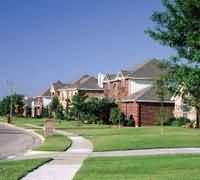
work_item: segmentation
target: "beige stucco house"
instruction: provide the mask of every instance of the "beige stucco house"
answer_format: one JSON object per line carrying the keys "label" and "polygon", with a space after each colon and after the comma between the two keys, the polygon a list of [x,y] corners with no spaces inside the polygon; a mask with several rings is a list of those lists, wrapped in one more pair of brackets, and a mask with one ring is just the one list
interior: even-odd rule
{"label": "beige stucco house", "polygon": [[176,118],[185,117],[191,120],[192,121],[196,121],[197,117],[197,113],[195,108],[193,107],[191,107],[184,103],[184,102],[183,98],[179,95],[178,95],[174,98],[175,100],[175,104],[174,115]]}
{"label": "beige stucco house", "polygon": [[103,97],[104,95],[104,89],[100,87],[98,83],[98,79],[92,76],[88,75],[83,75],[81,78],[58,89],[58,97],[60,102],[63,106],[64,108],[68,108],[72,100],[72,97],[78,92],[79,92],[90,97]]}

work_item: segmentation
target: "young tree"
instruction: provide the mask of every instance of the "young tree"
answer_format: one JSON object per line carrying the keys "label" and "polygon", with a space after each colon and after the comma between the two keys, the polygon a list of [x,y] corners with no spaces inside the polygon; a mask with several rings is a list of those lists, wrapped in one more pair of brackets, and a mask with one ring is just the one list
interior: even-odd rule
{"label": "young tree", "polygon": [[55,98],[54,96],[50,105],[50,111],[54,113],[54,116],[60,120],[63,119],[63,108],[59,101],[58,97],[55,96]]}
{"label": "young tree", "polygon": [[182,96],[185,101],[196,108],[197,112],[197,127],[199,127],[200,101],[200,32],[200,0],[162,0],[165,10],[162,12],[154,12],[152,16],[152,21],[157,24],[154,30],[150,29],[146,31],[152,38],[159,42],[163,45],[168,46],[176,50],[177,54],[173,57],[168,60],[171,68],[168,72],[165,79],[168,84],[169,90],[173,93],[178,93]]}
{"label": "young tree", "polygon": [[[161,107],[160,105],[160,111],[158,113],[158,117],[160,122],[161,128],[161,135],[165,134],[164,133],[164,122],[166,118],[165,116],[166,116],[164,105],[164,102],[167,96],[169,96],[169,92],[168,89],[166,81],[165,83],[165,78],[163,73],[163,76],[159,77],[160,78],[155,79],[154,84],[154,89],[155,93],[159,99]],[[158,67],[161,68],[162,70],[162,67]]]}
{"label": "young tree", "polygon": [[71,111],[75,114],[78,120],[82,119],[81,118],[81,113],[83,113],[83,111],[84,103],[87,98],[87,96],[84,96],[86,95],[79,93],[81,92],[77,92],[72,98],[72,104],[71,102],[72,106]]}
{"label": "young tree", "polygon": [[50,105],[50,108],[52,112],[56,112],[57,109],[60,104],[59,100],[57,96],[54,96]]}
{"label": "young tree", "polygon": [[114,108],[112,108],[111,111],[110,115],[110,119],[112,122],[112,123],[116,125],[117,123],[120,129],[120,123],[121,115],[120,110],[116,107]]}

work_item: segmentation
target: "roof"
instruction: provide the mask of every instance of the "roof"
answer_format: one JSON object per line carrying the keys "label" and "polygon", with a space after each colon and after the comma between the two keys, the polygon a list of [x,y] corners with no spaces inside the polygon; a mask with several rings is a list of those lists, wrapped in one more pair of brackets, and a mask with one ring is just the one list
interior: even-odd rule
{"label": "roof", "polygon": [[55,90],[59,89],[65,86],[66,84],[63,83],[59,80],[55,82],[51,85],[53,86]]}
{"label": "roof", "polygon": [[[144,102],[160,102],[160,100],[158,96],[157,96],[153,87],[151,86],[152,87],[148,87],[142,90],[132,94],[123,99],[122,101],[129,101]],[[167,103],[174,103],[174,101],[172,101],[170,95],[167,95],[165,98],[164,102]]]}
{"label": "roof", "polygon": [[[137,64],[127,69],[123,70],[122,70],[117,74],[121,74],[126,78],[148,78],[153,79],[157,77],[158,77],[163,74],[163,69],[160,68],[161,62],[159,60],[155,59],[151,59],[143,64]],[[105,80],[116,80],[114,79],[118,76],[115,74],[107,74],[105,78]]]}
{"label": "roof", "polygon": [[50,89],[49,87],[48,89],[41,94],[41,96],[46,96],[44,97],[51,96]]}
{"label": "roof", "polygon": [[87,75],[83,75],[79,80],[75,81],[74,82],[63,87],[62,87],[63,89],[70,88],[82,89],[85,90],[83,89],[96,90],[103,90],[103,88],[100,88],[98,84],[98,80],[95,77]]}
{"label": "roof", "polygon": [[140,78],[144,77],[153,78],[157,77],[163,74],[163,70],[161,70],[159,66],[160,66],[161,62],[160,61],[156,59],[151,59],[153,60],[148,61],[142,65],[139,66],[131,72],[131,70],[128,75],[128,76],[136,78]]}
{"label": "roof", "polygon": [[117,75],[115,74],[106,74],[105,78],[104,79],[108,78],[106,79],[111,80],[112,80],[116,78]]}

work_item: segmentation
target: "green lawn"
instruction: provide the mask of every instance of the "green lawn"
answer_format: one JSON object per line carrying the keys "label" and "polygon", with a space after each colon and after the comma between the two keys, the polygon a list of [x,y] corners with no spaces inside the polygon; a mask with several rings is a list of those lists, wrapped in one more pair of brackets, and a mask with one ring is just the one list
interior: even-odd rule
{"label": "green lawn", "polygon": [[[44,143],[40,146],[34,149],[34,150],[43,151],[55,151],[59,152],[63,151],[67,149],[71,146],[71,140],[65,136],[63,135],[57,134],[56,134],[46,137]],[[43,135],[43,134],[42,130],[37,130],[36,133],[38,133],[42,135]]]}
{"label": "green lawn", "polygon": [[68,130],[79,134],[84,136],[92,141],[95,151],[102,151],[121,150],[140,149],[149,148],[182,147],[200,147],[200,130],[196,129],[190,129],[174,127],[165,127],[164,131],[165,131],[164,135],[160,135],[160,127],[147,127],[145,128],[125,128],[117,129],[113,128],[101,129],[78,129]]}
{"label": "green lawn", "polygon": [[49,160],[47,159],[36,159],[34,160],[29,160],[11,161],[0,161],[0,180],[17,180],[21,177],[25,175],[32,170],[37,167],[43,164]]}
{"label": "green lawn", "polygon": [[[107,128],[110,126],[108,125],[103,125],[89,124],[85,124],[79,121],[70,121],[64,120],[58,121],[60,120],[54,120],[55,129],[56,128],[61,129],[75,129],[73,128],[80,129],[88,129],[97,128],[95,129]],[[14,117],[12,121],[12,125],[13,124],[20,127],[31,128],[30,124],[31,125],[34,125],[42,127],[44,126],[44,123],[47,118],[22,118]],[[0,117],[0,121],[2,122],[6,122],[6,117]]]}
{"label": "green lawn", "polygon": [[[32,118],[23,118],[13,117],[12,122],[12,124],[17,126],[20,127],[25,127],[25,128],[29,127],[29,124],[34,124],[32,125],[40,126],[42,127],[44,123],[44,119]],[[2,122],[6,122],[6,117],[0,117],[0,121]]]}
{"label": "green lawn", "polygon": [[129,157],[124,157],[90,158],[85,161],[82,167],[73,180],[111,180],[169,180],[200,180],[199,166],[200,168],[200,155],[177,155],[175,156],[151,156]]}

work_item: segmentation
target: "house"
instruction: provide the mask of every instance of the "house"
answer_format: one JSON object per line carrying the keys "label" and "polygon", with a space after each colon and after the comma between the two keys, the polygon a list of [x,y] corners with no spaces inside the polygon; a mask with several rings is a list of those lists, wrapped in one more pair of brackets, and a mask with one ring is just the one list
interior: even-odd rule
{"label": "house", "polygon": [[84,95],[86,95],[90,97],[103,97],[104,95],[104,89],[100,87],[98,83],[99,83],[97,78],[94,77],[89,75],[84,75],[77,80],[71,83],[67,84],[61,88],[57,90],[59,91],[59,100],[63,106],[63,107],[67,109],[69,106],[71,102],[73,96],[78,92],[79,92]]}
{"label": "house", "polygon": [[197,119],[197,112],[195,108],[196,107],[190,107],[186,104],[184,102],[183,97],[182,99],[181,95],[178,95],[174,97],[175,104],[174,115],[177,118],[184,117],[192,121],[196,121]]}
{"label": "house", "polygon": [[52,83],[52,85],[45,91],[40,95],[33,98],[35,99],[32,102],[32,117],[40,117],[42,114],[42,110],[45,106],[45,108],[49,106],[52,100],[52,97],[57,96],[59,96],[59,91],[57,90],[63,86],[65,86],[65,84],[60,81],[55,81],[57,82]]}
{"label": "house", "polygon": [[32,115],[31,111],[32,109],[32,102],[35,100],[31,97],[25,96],[23,99],[24,104],[23,111],[24,109],[23,114],[23,116],[26,117],[31,117]]}
{"label": "house", "polygon": [[[154,91],[153,84],[154,79],[160,76],[163,73],[159,67],[160,61],[155,59],[153,59],[143,64],[134,66],[133,68],[127,70],[123,70],[116,74],[107,74],[104,79],[104,88],[105,96],[113,99],[117,102],[120,109],[127,117],[133,116],[135,122],[135,126],[140,126],[151,125],[155,124],[156,120],[156,113],[160,110],[161,103],[159,99],[156,95]],[[172,116],[174,107],[174,100],[173,102],[169,96],[164,102],[164,108],[169,111]]]}

